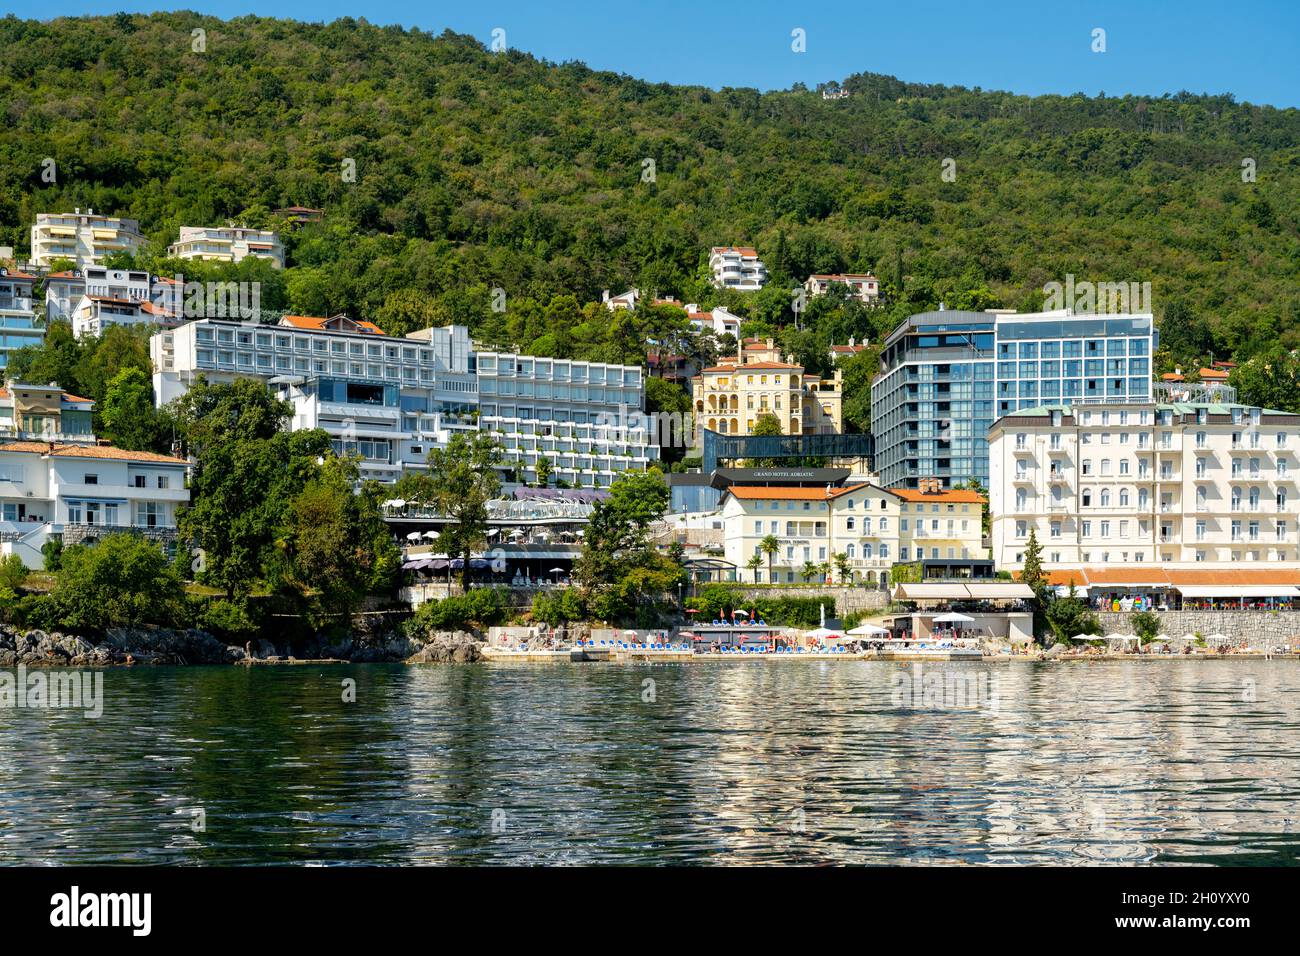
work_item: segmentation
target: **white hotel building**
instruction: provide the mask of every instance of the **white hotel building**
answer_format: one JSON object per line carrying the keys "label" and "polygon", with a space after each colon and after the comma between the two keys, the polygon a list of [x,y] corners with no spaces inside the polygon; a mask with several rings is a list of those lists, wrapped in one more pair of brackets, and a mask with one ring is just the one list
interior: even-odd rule
{"label": "white hotel building", "polygon": [[1020,570],[1030,531],[1035,531],[1045,567],[1111,567],[1153,562],[1194,567],[1300,562],[1300,415],[1224,402],[1192,402],[1047,406],[1017,411],[998,420],[990,429],[990,496],[994,558],[1000,570]]}
{"label": "white hotel building", "polygon": [[521,467],[520,478],[533,482],[538,457],[549,457],[554,477],[580,487],[607,487],[619,472],[644,469],[659,453],[639,417],[645,397],[641,368],[527,357],[495,352],[475,353],[465,326],[425,329],[403,338],[386,336],[373,324],[340,316],[328,318],[285,316],[278,325],[204,318],[152,336],[155,396],[160,405],[181,396],[200,375],[216,383],[249,376],[263,379],[294,407],[293,429],[322,427],[333,436],[337,450],[360,452],[362,477],[392,482],[405,470],[424,469],[429,448],[445,445],[454,431],[493,431],[498,433],[508,461]]}

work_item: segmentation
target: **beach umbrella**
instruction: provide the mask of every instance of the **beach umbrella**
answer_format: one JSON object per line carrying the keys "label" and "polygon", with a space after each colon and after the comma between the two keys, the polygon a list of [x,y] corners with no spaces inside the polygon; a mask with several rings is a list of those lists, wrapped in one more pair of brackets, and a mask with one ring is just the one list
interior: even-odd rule
{"label": "beach umbrella", "polygon": [[435,540],[439,537],[439,533],[431,530],[424,532],[424,537],[428,540]]}
{"label": "beach umbrella", "polygon": [[745,610],[741,609],[737,609],[733,611],[733,617],[738,616],[748,617],[750,613]]}
{"label": "beach umbrella", "polygon": [[1230,637],[1221,633],[1216,633],[1208,636],[1205,641],[1209,642],[1220,643],[1228,642],[1232,639]]}
{"label": "beach umbrella", "polygon": [[882,636],[891,633],[888,629],[869,623],[864,623],[847,631],[847,634],[854,635],[867,635]]}
{"label": "beach umbrella", "polygon": [[564,573],[564,569],[559,567],[554,567],[549,570],[549,573],[557,574]]}
{"label": "beach umbrella", "polygon": [[405,507],[406,501],[399,498],[397,499],[391,499],[387,500],[383,503],[383,507],[400,508]]}
{"label": "beach umbrella", "polygon": [[1089,641],[1098,640],[1100,636],[1093,634],[1086,634],[1080,633],[1071,637],[1071,641]]}
{"label": "beach umbrella", "polygon": [[809,638],[819,639],[836,638],[840,637],[842,633],[822,627],[819,627],[807,633],[805,636]]}
{"label": "beach umbrella", "polygon": [[421,533],[417,531],[414,531],[406,535],[407,540],[411,540],[413,541],[421,539]]}
{"label": "beach umbrella", "polygon": [[697,614],[702,613],[697,609],[691,608],[687,608],[683,613],[690,614]]}
{"label": "beach umbrella", "polygon": [[972,623],[975,618],[956,612],[950,612],[933,617],[933,621],[937,623]]}

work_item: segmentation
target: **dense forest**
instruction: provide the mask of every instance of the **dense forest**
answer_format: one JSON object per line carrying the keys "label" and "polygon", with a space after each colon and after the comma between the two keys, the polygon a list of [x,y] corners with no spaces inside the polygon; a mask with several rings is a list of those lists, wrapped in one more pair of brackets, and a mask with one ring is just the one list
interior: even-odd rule
{"label": "dense forest", "polygon": [[[935,306],[1039,308],[1048,280],[1151,281],[1167,367],[1207,357],[1246,359],[1300,343],[1300,111],[1237,103],[1228,95],[1030,97],[857,74],[840,81],[851,97],[830,101],[803,87],[767,93],[658,84],[511,51],[492,53],[472,37],[375,26],[348,18],[325,25],[252,17],[226,21],[186,12],[49,21],[0,19],[0,242],[26,251],[35,213],[80,207],[137,218],[152,243],[143,263],[167,274],[177,265],[160,258],[182,224],[278,225],[272,210],[293,204],[326,209],[325,220],[286,235],[291,268],[268,282],[263,307],[370,316],[393,332],[432,322],[462,321],[487,343],[577,357],[638,360],[664,317],[610,319],[596,304],[603,289],[639,288],[706,304],[724,303],[754,320],[746,332],[773,332],[807,363],[820,368],[831,340],[875,339],[901,315]],[[876,271],[888,300],[883,310],[821,300],[795,325],[789,289],[811,272]],[[769,288],[749,295],[711,291],[704,267],[710,245],[754,244],[774,275]],[[56,182],[42,178],[46,157],[55,160]],[[495,288],[505,290],[505,311],[493,310]],[[851,378],[866,382],[871,355]]]}

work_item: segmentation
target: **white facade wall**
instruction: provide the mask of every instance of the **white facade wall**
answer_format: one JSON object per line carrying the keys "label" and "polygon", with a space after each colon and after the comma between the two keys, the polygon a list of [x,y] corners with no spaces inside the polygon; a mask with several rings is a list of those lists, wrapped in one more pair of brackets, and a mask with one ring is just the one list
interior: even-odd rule
{"label": "white facade wall", "polygon": [[1030,529],[1035,530],[1045,566],[1098,566],[1151,562],[1194,565],[1300,562],[1300,416],[1237,405],[1118,405],[1024,411],[1001,419],[990,430],[990,490],[994,557],[999,569],[1020,569]]}

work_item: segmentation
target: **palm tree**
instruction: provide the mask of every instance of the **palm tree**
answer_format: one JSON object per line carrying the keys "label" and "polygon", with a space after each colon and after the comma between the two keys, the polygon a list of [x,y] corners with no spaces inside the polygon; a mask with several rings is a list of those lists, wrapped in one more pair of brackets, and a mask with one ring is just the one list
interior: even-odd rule
{"label": "palm tree", "polygon": [[759,547],[762,553],[767,556],[768,570],[769,577],[767,583],[775,583],[772,573],[772,563],[774,556],[779,552],[779,542],[774,534],[769,534],[761,540]]}
{"label": "palm tree", "polygon": [[761,554],[757,552],[751,556],[746,566],[753,572],[754,583],[757,583],[757,571],[763,562],[763,558]]}
{"label": "palm tree", "polygon": [[846,553],[842,552],[835,555],[834,561],[839,579],[839,583],[846,584],[852,584],[851,578],[852,570]]}
{"label": "palm tree", "polygon": [[801,572],[805,583],[807,583],[819,573],[819,566],[809,560],[804,563]]}

